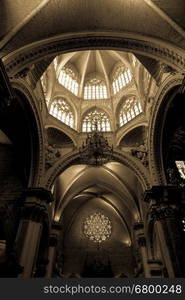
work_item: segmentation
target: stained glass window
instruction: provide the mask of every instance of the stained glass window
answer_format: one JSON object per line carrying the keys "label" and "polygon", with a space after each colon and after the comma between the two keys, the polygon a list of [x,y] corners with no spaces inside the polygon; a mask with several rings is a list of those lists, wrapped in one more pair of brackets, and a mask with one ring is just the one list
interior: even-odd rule
{"label": "stained glass window", "polygon": [[101,213],[95,213],[87,217],[83,224],[83,232],[86,237],[90,240],[97,243],[100,243],[106,240],[110,237],[111,233],[112,227],[111,223],[108,217],[107,217]]}
{"label": "stained glass window", "polygon": [[50,109],[50,114],[52,115],[67,125],[73,128],[74,126],[74,116],[70,107],[65,100],[65,99],[60,98],[62,99],[57,99],[52,102]]}
{"label": "stained glass window", "polygon": [[121,108],[119,116],[120,126],[122,126],[134,118],[142,112],[142,108],[140,103],[134,96],[129,98],[123,103],[123,104]]}
{"label": "stained glass window", "polygon": [[86,83],[84,87],[84,99],[106,99],[108,98],[107,87],[104,81],[101,80],[96,78],[93,78]]}
{"label": "stained glass window", "polygon": [[85,132],[89,132],[93,131],[97,128],[98,131],[104,131],[102,132],[111,131],[110,122],[109,118],[105,112],[100,110],[96,110],[96,109],[87,114],[83,120],[82,127],[82,131]]}
{"label": "stained glass window", "polygon": [[125,68],[124,66],[119,66],[116,70],[113,77],[112,87],[113,89],[113,94],[115,94],[119,92],[122,88],[126,86],[130,83],[132,79],[132,75],[130,70]]}
{"label": "stained glass window", "polygon": [[78,88],[79,86],[76,75],[75,74],[70,68],[64,67],[66,68],[62,68],[60,72],[59,77],[58,79],[60,84],[61,84],[67,89],[73,93],[73,94],[78,95]]}

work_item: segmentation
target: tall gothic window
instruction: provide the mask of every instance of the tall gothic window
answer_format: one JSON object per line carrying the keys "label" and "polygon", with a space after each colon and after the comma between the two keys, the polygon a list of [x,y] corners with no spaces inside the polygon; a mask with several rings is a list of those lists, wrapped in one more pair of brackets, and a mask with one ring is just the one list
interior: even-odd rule
{"label": "tall gothic window", "polygon": [[79,86],[76,75],[70,68],[65,67],[61,69],[58,80],[59,80],[59,83],[65,87],[67,89],[73,93],[73,94],[78,95],[78,90]]}
{"label": "tall gothic window", "polygon": [[84,87],[84,99],[106,99],[108,98],[107,87],[104,81],[100,80],[102,79],[93,78],[87,82],[86,83]]}
{"label": "tall gothic window", "polygon": [[130,83],[132,79],[132,75],[130,70],[125,68],[124,66],[119,66],[116,70],[113,77],[112,87],[113,89],[113,94],[115,94],[119,92],[122,88],[126,86]]}
{"label": "tall gothic window", "polygon": [[142,108],[140,103],[134,96],[129,98],[122,104],[122,105],[119,116],[120,126],[122,126],[134,118],[142,112]]}
{"label": "tall gothic window", "polygon": [[52,115],[67,125],[73,128],[74,126],[74,116],[70,107],[65,100],[65,99],[60,98],[62,99],[57,99],[52,102],[50,109],[50,114]]}
{"label": "tall gothic window", "polygon": [[82,125],[82,131],[85,132],[90,132],[96,129],[103,132],[111,131],[110,121],[109,118],[106,113],[100,110],[96,110],[96,109],[90,112],[84,117]]}

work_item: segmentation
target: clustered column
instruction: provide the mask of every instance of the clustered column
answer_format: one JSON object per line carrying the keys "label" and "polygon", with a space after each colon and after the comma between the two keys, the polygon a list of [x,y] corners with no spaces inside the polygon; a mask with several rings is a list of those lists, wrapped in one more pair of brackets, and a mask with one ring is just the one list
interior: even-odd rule
{"label": "clustered column", "polygon": [[150,277],[150,275],[148,265],[148,258],[146,244],[146,239],[144,233],[144,227],[143,222],[137,222],[134,226],[134,228],[136,240],[138,244],[139,249],[141,258],[142,259],[142,263],[144,276],[146,278]]}
{"label": "clustered column", "polygon": [[23,272],[18,276],[21,278],[28,278],[33,277],[35,269],[34,270],[36,262],[41,239],[43,228],[49,232],[49,213],[48,204],[52,201],[52,197],[50,192],[42,188],[29,188],[23,192],[24,201],[24,205],[22,210],[22,214],[20,222],[16,239],[16,247],[19,263],[23,268]]}
{"label": "clustered column", "polygon": [[171,278],[178,277],[184,277],[185,264],[184,245],[184,234],[181,226],[184,213],[184,189],[180,187],[179,188],[171,186],[154,186],[151,190],[147,191],[145,197],[145,201],[149,203],[148,222],[152,223],[153,227],[153,230],[156,234],[158,236],[159,244],[164,264],[167,271],[167,276]]}
{"label": "clustered column", "polygon": [[55,222],[52,225],[50,236],[49,243],[49,249],[48,258],[49,262],[47,266],[47,270],[45,278],[51,278],[53,274],[53,270],[54,264],[56,257],[56,252],[59,239],[60,232],[61,230],[61,225]]}

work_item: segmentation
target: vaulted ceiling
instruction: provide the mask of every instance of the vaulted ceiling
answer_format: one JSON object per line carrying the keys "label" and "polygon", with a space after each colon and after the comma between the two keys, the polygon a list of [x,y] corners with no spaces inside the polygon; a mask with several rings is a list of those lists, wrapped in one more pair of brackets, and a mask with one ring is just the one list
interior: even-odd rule
{"label": "vaulted ceiling", "polygon": [[142,0],[144,1],[136,0],[115,0],[96,0],[92,1],[76,0],[56,0],[52,1],[44,0],[25,1],[23,6],[22,1],[18,0],[13,1],[9,0],[4,0],[1,5],[1,30],[0,35],[2,39],[0,47],[4,47],[4,54],[24,46],[38,41],[63,35],[74,35],[77,33],[85,34],[93,32],[118,32],[126,34],[128,36],[133,36],[133,33],[144,37],[161,39],[161,42],[166,41],[175,45],[185,48],[184,32],[185,24],[184,16],[185,8],[185,4],[183,0],[169,1],[165,0]]}

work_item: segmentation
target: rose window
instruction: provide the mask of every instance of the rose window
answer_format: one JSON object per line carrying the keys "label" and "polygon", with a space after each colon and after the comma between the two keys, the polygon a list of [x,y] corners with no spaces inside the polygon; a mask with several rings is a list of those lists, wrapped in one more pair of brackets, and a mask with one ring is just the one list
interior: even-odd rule
{"label": "rose window", "polygon": [[85,222],[84,220],[83,229],[84,235],[92,241],[98,243],[100,243],[104,241],[110,237],[112,227],[109,218],[100,213],[94,213],[86,218]]}

